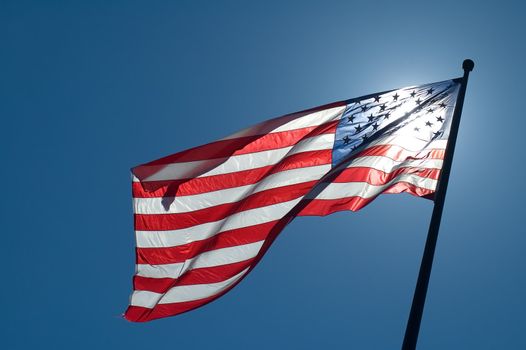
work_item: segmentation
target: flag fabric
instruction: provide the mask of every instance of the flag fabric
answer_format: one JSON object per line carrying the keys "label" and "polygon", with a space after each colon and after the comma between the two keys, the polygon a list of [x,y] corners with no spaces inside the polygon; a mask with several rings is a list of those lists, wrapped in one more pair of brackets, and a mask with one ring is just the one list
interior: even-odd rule
{"label": "flag fabric", "polygon": [[460,79],[446,81],[388,91],[330,104],[266,121],[214,142],[177,153],[133,168],[132,185],[136,247],[136,270],[130,304],[124,315],[127,320],[141,322],[179,314],[204,305],[226,293],[243,279],[255,266],[284,227],[296,216],[314,215],[321,216],[343,210],[358,211],[382,193],[407,193],[421,197],[433,198],[442,165],[453,113],[460,85]]}

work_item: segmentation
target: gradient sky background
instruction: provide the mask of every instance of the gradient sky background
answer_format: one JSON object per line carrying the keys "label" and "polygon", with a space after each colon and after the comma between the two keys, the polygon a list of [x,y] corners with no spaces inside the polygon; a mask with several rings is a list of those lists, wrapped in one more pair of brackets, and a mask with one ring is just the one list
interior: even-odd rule
{"label": "gradient sky background", "polygon": [[0,336],[3,349],[215,349],[397,349],[401,346],[433,203],[407,195],[384,195],[359,213],[342,212],[323,218],[299,218],[287,227],[252,274],[227,295],[200,309],[179,316],[143,324],[132,324],[119,317],[127,306],[134,269],[134,246],[129,170],[132,166],[216,139],[263,120],[321,104],[389,89],[459,77],[463,58],[472,58],[476,65],[470,79],[419,343],[421,349],[526,349],[526,266],[524,216],[525,145],[526,45],[525,7],[518,1],[355,2],[263,1],[256,2],[208,1],[0,1],[0,150],[2,165],[2,263]]}

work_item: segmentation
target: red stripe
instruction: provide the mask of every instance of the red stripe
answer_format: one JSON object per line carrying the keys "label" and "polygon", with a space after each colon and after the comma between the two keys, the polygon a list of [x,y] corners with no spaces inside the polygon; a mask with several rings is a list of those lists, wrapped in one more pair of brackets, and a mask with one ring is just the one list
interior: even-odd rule
{"label": "red stripe", "polygon": [[[222,158],[227,158],[233,156],[282,148],[291,146],[296,144],[303,139],[324,134],[334,134],[339,121],[335,120],[321,125],[261,135],[248,136],[231,139],[216,141],[208,144],[185,150],[133,168],[132,171],[136,177],[142,180],[154,174],[163,168],[167,164]],[[156,187],[160,186],[157,182]]]}
{"label": "red stripe", "polygon": [[340,183],[357,182],[366,182],[372,185],[379,186],[384,185],[398,176],[404,174],[414,175],[425,178],[438,179],[440,173],[439,169],[408,167],[399,168],[392,172],[388,173],[375,169],[367,167],[354,167],[352,168],[348,168],[341,172],[332,182]]}
{"label": "red stripe", "polygon": [[296,132],[307,134],[313,131],[315,132],[310,136],[316,135],[317,130],[320,130],[319,134],[330,132],[326,130],[332,129],[333,134],[339,122],[339,119],[318,125],[279,132],[272,132],[272,131],[293,120],[315,112],[336,107],[345,105],[347,101],[342,101],[333,103],[272,119],[251,127],[253,129],[259,131],[254,135],[242,136],[220,140],[192,148],[146,163],[135,168],[147,165],[156,165],[191,161],[229,156],[234,152],[250,142],[268,135],[275,135],[291,133],[292,134]]}
{"label": "red stripe", "polygon": [[[185,302],[166,304],[158,304],[152,309],[136,306],[129,306],[124,315],[124,318],[129,321],[138,322],[144,322],[166,317],[177,315],[204,305],[216,299],[225,293],[223,293],[206,298],[187,302]],[[232,288],[228,288],[225,292],[229,291]]]}
{"label": "red stripe", "polygon": [[[306,200],[307,204],[300,212],[297,216],[325,216],[335,212],[347,210],[358,211],[374,200],[377,197],[365,198],[354,196],[356,197],[349,197],[329,200],[323,199]],[[425,189],[406,182],[397,182],[381,193],[382,194],[392,194],[405,192],[420,197],[424,197],[434,193],[434,190]]]}
{"label": "red stripe", "polygon": [[152,192],[144,189],[141,183],[135,182],[132,185],[132,193],[134,198],[152,198],[182,196],[192,195],[252,184],[256,183],[266,176],[277,172],[305,167],[330,164],[332,159],[332,150],[319,150],[298,153],[287,157],[277,164],[248,170],[225,174],[194,178],[189,180],[183,180],[169,181],[170,183]]}
{"label": "red stripe", "polygon": [[172,247],[150,248],[136,248],[137,259],[137,264],[149,264],[153,265],[174,263],[181,262],[194,257],[201,253],[217,249],[257,242],[265,239],[269,232],[276,224],[278,220],[269,222],[230,230],[222,232],[204,240],[196,241],[183,245]]}
{"label": "red stripe", "polygon": [[321,125],[308,127],[287,131],[271,133],[261,136],[256,140],[243,148],[238,150],[230,155],[239,155],[270,150],[293,146],[302,140],[308,138],[325,134],[335,134],[339,120],[335,120]]}
{"label": "red stripe", "polygon": [[231,264],[190,270],[178,279],[170,278],[153,278],[138,276],[134,276],[133,283],[133,290],[142,290],[160,293],[165,293],[170,289],[177,286],[200,284],[218,283],[226,280],[240,273],[249,266],[255,260],[252,258],[247,260]]}
{"label": "red stripe", "polygon": [[245,211],[250,209],[262,207],[284,202],[303,196],[316,184],[316,180],[307,182],[270,189],[255,193],[237,202],[231,203],[227,203],[186,213],[168,214],[135,214],[135,230],[146,231],[157,231],[182,229],[209,222],[217,221],[239,212]]}
{"label": "red stripe", "polygon": [[363,150],[354,157],[355,158],[366,156],[384,156],[398,161],[408,159],[443,159],[445,154],[445,149],[434,149],[424,150],[419,152],[413,156],[408,156],[408,154],[412,154],[414,152],[400,146],[396,145],[376,145]]}

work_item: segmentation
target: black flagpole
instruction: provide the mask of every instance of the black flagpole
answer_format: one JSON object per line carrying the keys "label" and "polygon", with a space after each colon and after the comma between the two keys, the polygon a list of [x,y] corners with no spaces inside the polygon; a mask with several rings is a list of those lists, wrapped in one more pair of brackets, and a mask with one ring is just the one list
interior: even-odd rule
{"label": "black flagpole", "polygon": [[427,291],[440,224],[451,167],[457,137],[469,74],[474,69],[474,62],[469,59],[465,59],[462,66],[464,72],[453,116],[451,128],[446,149],[444,161],[435,195],[433,211],[426,242],[412,304],[402,347],[402,350],[414,350],[416,347]]}

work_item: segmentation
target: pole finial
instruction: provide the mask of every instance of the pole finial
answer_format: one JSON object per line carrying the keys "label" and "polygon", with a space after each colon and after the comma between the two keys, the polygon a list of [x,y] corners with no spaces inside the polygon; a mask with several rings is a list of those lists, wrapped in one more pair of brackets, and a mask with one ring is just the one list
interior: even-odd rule
{"label": "pole finial", "polygon": [[462,66],[463,70],[470,72],[473,70],[474,66],[474,61],[470,59],[465,59],[463,62]]}

